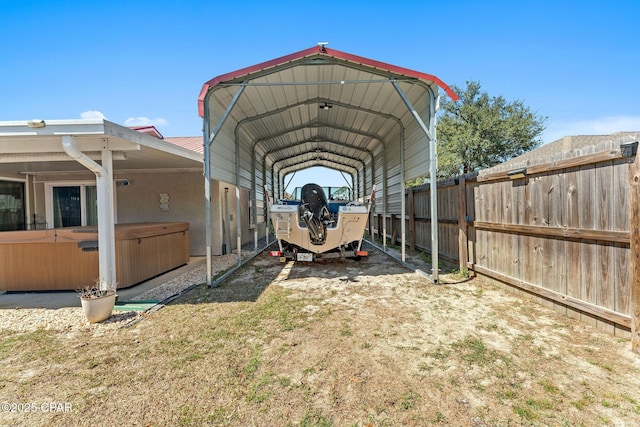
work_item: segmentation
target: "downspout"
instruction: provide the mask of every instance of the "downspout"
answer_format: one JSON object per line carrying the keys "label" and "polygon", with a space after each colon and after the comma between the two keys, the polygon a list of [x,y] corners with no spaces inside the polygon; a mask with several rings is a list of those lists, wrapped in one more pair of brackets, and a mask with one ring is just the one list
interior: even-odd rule
{"label": "downspout", "polygon": [[99,164],[94,161],[86,155],[79,149],[75,143],[73,136],[66,135],[62,137],[62,146],[64,150],[71,158],[75,160],[94,173],[98,177],[102,177],[106,176],[106,170]]}
{"label": "downspout", "polygon": [[98,212],[99,269],[99,276],[100,290],[116,290],[115,251],[114,219],[113,210],[112,159],[112,152],[104,145],[102,151],[102,166],[91,159],[77,147],[74,136],[68,135],[62,135],[62,149],[73,159],[91,171],[96,175],[96,181]]}

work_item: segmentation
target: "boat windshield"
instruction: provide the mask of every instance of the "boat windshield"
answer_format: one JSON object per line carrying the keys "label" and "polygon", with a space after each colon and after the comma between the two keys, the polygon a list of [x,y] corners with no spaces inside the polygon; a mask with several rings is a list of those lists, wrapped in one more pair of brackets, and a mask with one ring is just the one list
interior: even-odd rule
{"label": "boat windshield", "polygon": [[[353,200],[352,190],[347,186],[337,187],[330,187],[322,186],[322,188],[329,201],[349,201]],[[301,191],[302,187],[296,187],[288,199],[292,200],[301,200]]]}

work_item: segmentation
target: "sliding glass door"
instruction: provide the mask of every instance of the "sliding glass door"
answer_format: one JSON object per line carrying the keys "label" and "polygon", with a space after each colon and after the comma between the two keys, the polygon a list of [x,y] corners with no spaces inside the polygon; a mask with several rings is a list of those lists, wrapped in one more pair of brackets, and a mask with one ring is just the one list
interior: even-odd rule
{"label": "sliding glass door", "polygon": [[80,187],[78,186],[70,186],[66,187],[53,187],[53,203],[54,227],[57,228],[61,227],[78,226],[82,225],[81,214]]}
{"label": "sliding glass door", "polygon": [[85,186],[85,220],[86,218],[85,225],[98,225],[98,218],[97,195],[97,186]]}
{"label": "sliding glass door", "polygon": [[22,182],[0,181],[0,231],[26,230],[25,211],[25,184]]}
{"label": "sliding glass door", "polygon": [[97,225],[97,197],[96,186],[83,184],[77,185],[60,185],[50,184],[51,211],[50,215],[52,222],[54,228],[76,226],[93,225]]}

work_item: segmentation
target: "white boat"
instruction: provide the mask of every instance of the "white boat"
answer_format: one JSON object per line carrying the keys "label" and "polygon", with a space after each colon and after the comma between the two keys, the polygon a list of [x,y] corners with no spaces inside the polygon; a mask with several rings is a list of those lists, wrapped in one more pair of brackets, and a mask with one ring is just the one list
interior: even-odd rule
{"label": "white boat", "polygon": [[341,258],[348,257],[357,258],[368,255],[368,252],[360,250],[374,191],[366,205],[358,201],[348,200],[349,189],[345,187],[340,188],[322,187],[316,184],[307,184],[300,189],[295,189],[293,198],[280,200],[269,207],[270,217],[279,247],[279,251],[270,251],[271,256],[280,257],[281,261],[291,260],[302,261],[312,261],[325,258]]}

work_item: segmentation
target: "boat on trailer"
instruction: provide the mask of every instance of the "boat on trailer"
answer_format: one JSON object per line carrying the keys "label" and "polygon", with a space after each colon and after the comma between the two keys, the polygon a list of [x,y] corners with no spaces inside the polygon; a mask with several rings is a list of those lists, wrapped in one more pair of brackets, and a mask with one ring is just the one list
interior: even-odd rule
{"label": "boat on trailer", "polygon": [[356,200],[350,200],[348,187],[335,188],[324,187],[311,183],[296,189],[291,199],[283,199],[269,206],[270,217],[278,245],[278,250],[269,252],[271,256],[279,257],[282,262],[289,260],[302,261],[312,261],[330,258],[357,258],[368,256],[368,252],[361,250],[362,241],[375,191],[375,186],[366,204]]}

